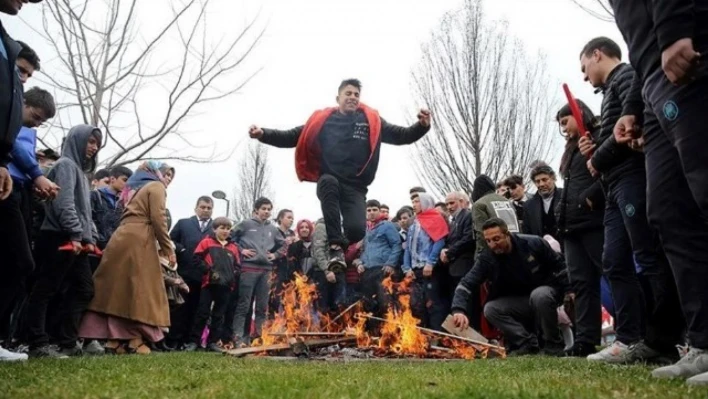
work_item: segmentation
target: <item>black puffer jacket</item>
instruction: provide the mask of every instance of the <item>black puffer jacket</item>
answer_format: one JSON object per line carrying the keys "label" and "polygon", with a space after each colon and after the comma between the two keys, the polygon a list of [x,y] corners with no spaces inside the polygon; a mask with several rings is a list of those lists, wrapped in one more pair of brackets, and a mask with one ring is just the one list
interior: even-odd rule
{"label": "black puffer jacket", "polygon": [[593,167],[600,173],[607,184],[611,184],[623,176],[632,175],[636,173],[644,173],[644,157],[643,153],[631,150],[627,145],[618,145],[614,139],[613,130],[616,123],[622,114],[623,105],[630,91],[635,75],[634,69],[630,65],[622,63],[615,68],[610,74],[605,85],[602,89],[603,95],[602,108],[602,124],[596,142],[597,148],[592,157]]}
{"label": "black puffer jacket", "polygon": [[[576,145],[565,150],[569,153],[567,170],[563,171],[564,184],[561,199],[556,208],[556,216],[558,223],[559,236],[565,237],[597,228],[602,228],[604,215],[604,193],[599,179],[593,178],[587,168],[587,160],[580,152]],[[600,128],[596,127],[591,132],[594,140],[598,137]],[[592,203],[592,209],[588,206],[587,199]]]}

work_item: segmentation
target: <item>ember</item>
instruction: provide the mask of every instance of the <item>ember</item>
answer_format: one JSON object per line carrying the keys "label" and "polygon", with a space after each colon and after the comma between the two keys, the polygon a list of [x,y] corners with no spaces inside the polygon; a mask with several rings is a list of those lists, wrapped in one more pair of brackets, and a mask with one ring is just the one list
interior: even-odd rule
{"label": "ember", "polygon": [[[264,325],[262,337],[253,341],[251,347],[231,350],[226,353],[237,357],[252,354],[270,355],[288,353],[303,357],[325,353],[329,357],[349,357],[356,352],[358,358],[403,357],[443,359],[463,359],[486,358],[490,349],[503,358],[505,349],[463,336],[444,333],[420,327],[420,320],[413,316],[410,293],[411,280],[405,279],[398,284],[389,277],[382,284],[393,300],[383,319],[364,313],[360,302],[351,305],[336,317],[332,319],[318,312],[315,305],[317,297],[316,286],[304,275],[297,275],[291,283],[286,284],[281,295],[282,309],[275,318]],[[378,323],[377,337],[366,330],[369,323]]]}

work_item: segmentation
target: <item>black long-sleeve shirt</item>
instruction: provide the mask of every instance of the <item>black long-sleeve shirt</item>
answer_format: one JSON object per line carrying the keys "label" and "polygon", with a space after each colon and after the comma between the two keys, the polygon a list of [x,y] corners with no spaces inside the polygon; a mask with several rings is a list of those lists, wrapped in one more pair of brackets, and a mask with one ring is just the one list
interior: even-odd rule
{"label": "black long-sleeve shirt", "polygon": [[[332,175],[342,182],[364,188],[369,186],[375,177],[378,167],[381,143],[397,145],[412,144],[424,136],[430,128],[417,123],[408,128],[390,124],[381,118],[381,138],[375,149],[370,161],[371,149],[369,138],[370,131],[368,122],[362,110],[351,114],[334,113],[327,118],[318,137],[319,143],[321,148],[320,173]],[[264,134],[260,141],[273,146],[283,148],[292,148],[296,146],[304,126],[300,126],[290,130],[263,129]]]}
{"label": "black long-sleeve shirt", "polygon": [[22,126],[23,94],[23,87],[16,69],[15,63],[21,47],[18,43],[11,39],[0,21],[0,38],[4,51],[0,51],[0,86],[0,166],[6,166],[10,161],[10,153],[17,137]]}
{"label": "black long-sleeve shirt", "polygon": [[616,22],[628,46],[630,60],[637,73],[631,89],[633,96],[624,104],[623,115],[633,115],[641,119],[644,105],[640,94],[643,83],[652,73],[661,68],[661,53],[677,41],[684,38],[692,38],[695,50],[702,54],[708,50],[708,0],[610,0]]}

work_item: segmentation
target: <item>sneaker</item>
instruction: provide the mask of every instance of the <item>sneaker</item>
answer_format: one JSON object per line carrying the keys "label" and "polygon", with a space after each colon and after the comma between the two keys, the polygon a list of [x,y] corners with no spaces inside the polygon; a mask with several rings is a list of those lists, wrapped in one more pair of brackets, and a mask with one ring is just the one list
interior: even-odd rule
{"label": "sneaker", "polygon": [[70,357],[79,357],[83,355],[83,350],[81,346],[78,343],[72,347],[64,347],[59,349],[58,353],[65,356]]}
{"label": "sneaker", "polygon": [[520,347],[520,348],[510,352],[509,355],[511,357],[516,357],[534,355],[539,353],[539,349],[538,346],[526,345],[525,345]]}
{"label": "sneaker", "polygon": [[629,351],[627,355],[627,363],[643,362],[647,362],[660,357],[662,353],[650,347],[643,341],[639,341],[639,342],[629,347]]}
{"label": "sneaker", "polygon": [[0,345],[0,362],[10,362],[25,361],[28,359],[28,355],[23,353],[19,353],[13,352],[3,348]]}
{"label": "sneaker", "polygon": [[91,340],[90,342],[86,343],[85,344],[83,350],[87,355],[96,356],[101,356],[105,354],[105,350],[103,346],[96,340]]}
{"label": "sneaker", "polygon": [[687,379],[686,384],[692,386],[703,386],[708,385],[708,372],[700,374],[699,374]]}
{"label": "sneaker", "polygon": [[586,358],[590,355],[595,354],[597,351],[594,345],[588,343],[582,342],[576,342],[573,346],[565,351],[565,357],[573,357]]}
{"label": "sneaker", "polygon": [[342,249],[338,247],[338,249],[330,248],[329,253],[328,270],[336,273],[343,272],[346,268],[346,263],[344,258],[344,254]]}
{"label": "sneaker", "polygon": [[225,351],[216,343],[209,343],[207,346],[206,350],[210,352],[212,352],[221,353]]}
{"label": "sneaker", "polygon": [[196,343],[188,343],[184,345],[183,350],[185,352],[193,352],[200,348],[199,347]]}
{"label": "sneaker", "polygon": [[597,353],[587,356],[587,360],[616,364],[620,364],[627,363],[629,352],[629,346],[618,341],[614,341],[613,344],[605,348],[601,351]]}
{"label": "sneaker", "polygon": [[56,349],[49,345],[45,345],[34,349],[29,350],[29,358],[48,358],[63,359],[67,359],[68,356],[57,351]]}
{"label": "sneaker", "polygon": [[652,371],[652,376],[656,378],[687,378],[697,376],[708,371],[708,350],[705,350],[691,347],[687,354],[677,362],[672,365],[658,368]]}

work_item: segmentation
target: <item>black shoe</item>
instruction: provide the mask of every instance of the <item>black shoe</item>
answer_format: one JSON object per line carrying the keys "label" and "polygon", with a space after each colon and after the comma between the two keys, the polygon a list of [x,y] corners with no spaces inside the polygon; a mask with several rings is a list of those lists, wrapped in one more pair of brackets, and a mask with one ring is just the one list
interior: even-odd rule
{"label": "black shoe", "polygon": [[193,352],[199,349],[199,345],[198,345],[195,343],[188,343],[184,345],[183,350],[185,352]]}
{"label": "black shoe", "polygon": [[516,357],[534,355],[538,354],[540,350],[538,346],[526,345],[524,345],[520,347],[520,348],[513,351],[508,355],[511,357]]}
{"label": "black shoe", "polygon": [[591,344],[582,342],[576,342],[572,347],[565,351],[565,357],[574,357],[585,358],[590,355],[596,353],[597,351],[595,346]]}
{"label": "black shoe", "polygon": [[60,354],[69,357],[78,357],[82,356],[84,352],[82,346],[77,343],[77,344],[73,346],[61,347],[60,348],[58,352]]}
{"label": "black shoe", "polygon": [[544,356],[555,357],[564,357],[565,355],[564,349],[563,345],[549,344],[547,343],[545,347],[543,348],[541,352]]}
{"label": "black shoe", "polygon": [[169,346],[165,339],[154,344],[154,348],[158,351],[165,352],[172,352],[176,350],[174,347]]}
{"label": "black shoe", "polygon": [[207,346],[206,350],[209,352],[221,353],[225,351],[216,343],[209,343]]}
{"label": "black shoe", "polygon": [[341,248],[336,249],[330,248],[329,252],[328,271],[331,271],[335,273],[342,272],[346,269],[346,264],[343,251]]}
{"label": "black shoe", "polygon": [[45,346],[38,347],[30,350],[28,354],[30,358],[47,358],[66,359],[69,357],[59,352],[50,345],[43,345]]}

